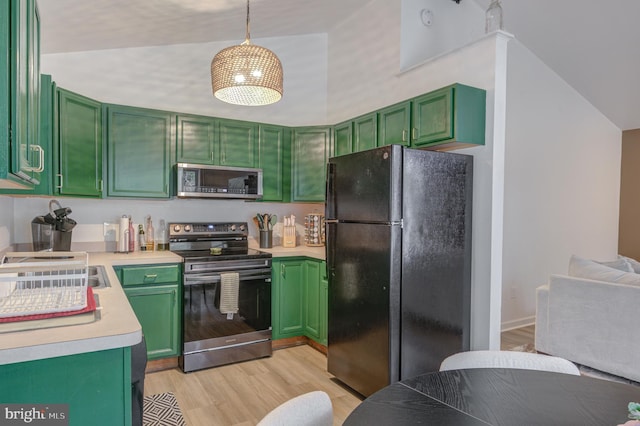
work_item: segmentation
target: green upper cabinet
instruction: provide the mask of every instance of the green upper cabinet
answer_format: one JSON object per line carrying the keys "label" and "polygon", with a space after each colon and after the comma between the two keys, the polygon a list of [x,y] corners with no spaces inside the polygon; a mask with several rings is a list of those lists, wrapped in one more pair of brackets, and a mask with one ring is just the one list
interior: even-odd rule
{"label": "green upper cabinet", "polygon": [[256,146],[258,126],[256,123],[233,120],[224,120],[220,119],[218,125],[218,130],[220,149],[220,156],[219,163],[226,166],[249,167],[256,167]]}
{"label": "green upper cabinet", "polygon": [[438,149],[471,145],[483,145],[485,138],[485,100],[486,92],[483,90],[459,84],[455,84],[424,95],[412,100],[412,136],[411,145],[415,147],[431,148]]}
{"label": "green upper cabinet", "polygon": [[348,121],[334,126],[334,150],[335,156],[339,156],[351,153],[353,152],[353,146],[352,142],[353,134],[353,125],[352,121]]}
{"label": "green upper cabinet", "polygon": [[29,189],[39,182],[39,173],[51,173],[45,170],[43,150],[39,143],[40,111],[40,66],[39,61],[40,25],[37,7],[35,0],[11,0],[2,2],[0,9],[0,52],[0,68],[3,76],[0,80],[0,187]]}
{"label": "green upper cabinet", "polygon": [[177,154],[176,156],[177,162],[213,165],[217,163],[218,159],[217,157],[218,149],[216,141],[215,120],[210,117],[182,114],[178,114],[176,122]]}
{"label": "green upper cabinet", "polygon": [[101,197],[103,186],[102,166],[103,162],[102,125],[102,105],[97,101],[60,88],[56,92],[56,116],[55,143],[58,147],[54,151],[54,166],[56,178],[54,193],[61,195],[74,196]]}
{"label": "green upper cabinet", "polygon": [[353,120],[353,135],[354,133],[353,148],[354,152],[358,152],[378,147],[377,146],[377,113],[371,113]]}
{"label": "green upper cabinet", "polygon": [[331,127],[304,127],[293,129],[292,141],[292,202],[323,202],[325,198],[325,188],[326,164],[331,153]]}
{"label": "green upper cabinet", "polygon": [[41,74],[40,93],[40,117],[39,144],[43,150],[42,152],[44,168],[43,172],[39,174],[39,184],[35,185],[29,189],[0,189],[0,193],[7,194],[36,195],[51,195],[53,190],[53,145],[53,128],[54,86],[50,75]]}
{"label": "green upper cabinet", "polygon": [[108,163],[107,188],[107,196],[116,197],[170,198],[170,183],[171,177],[173,129],[174,115],[170,112],[114,105],[107,105],[106,110],[106,126]]}
{"label": "green upper cabinet", "polygon": [[378,146],[384,146],[392,144],[399,144],[407,146],[410,144],[409,137],[411,126],[411,102],[407,101],[384,108],[378,112]]}
{"label": "green upper cabinet", "polygon": [[284,171],[290,169],[290,132],[289,128],[260,124],[259,130],[258,167],[263,170],[263,201],[288,201],[290,197],[290,173]]}

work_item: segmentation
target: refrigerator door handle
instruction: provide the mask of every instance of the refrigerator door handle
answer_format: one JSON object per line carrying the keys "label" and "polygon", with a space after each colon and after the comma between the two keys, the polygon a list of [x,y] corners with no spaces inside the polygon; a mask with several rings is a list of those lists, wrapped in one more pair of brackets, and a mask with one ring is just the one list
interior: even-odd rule
{"label": "refrigerator door handle", "polygon": [[335,176],[335,172],[336,164],[329,162],[327,166],[326,197],[325,216],[325,222],[328,218],[328,220],[336,219],[336,202],[335,198],[336,196],[334,188]]}

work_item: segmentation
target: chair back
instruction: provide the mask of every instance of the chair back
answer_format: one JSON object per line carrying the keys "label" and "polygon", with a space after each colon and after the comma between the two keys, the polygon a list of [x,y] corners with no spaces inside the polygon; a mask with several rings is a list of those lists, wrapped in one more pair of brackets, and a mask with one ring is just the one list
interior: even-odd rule
{"label": "chair back", "polygon": [[259,422],[257,426],[333,426],[333,411],[331,401],[327,393],[320,391],[313,391],[293,398],[285,402],[274,409],[269,413]]}
{"label": "chair back", "polygon": [[502,351],[480,350],[478,351],[472,351],[456,353],[446,358],[441,364],[440,371],[459,369],[480,368],[506,368],[538,370],[569,374],[580,375],[579,370],[575,364],[563,358],[541,354],[524,352],[510,351]]}

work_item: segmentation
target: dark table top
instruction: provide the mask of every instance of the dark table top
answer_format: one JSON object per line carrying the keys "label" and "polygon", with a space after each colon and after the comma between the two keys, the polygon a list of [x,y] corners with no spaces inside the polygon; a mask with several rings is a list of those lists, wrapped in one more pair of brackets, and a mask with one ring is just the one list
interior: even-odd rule
{"label": "dark table top", "polygon": [[640,402],[640,387],[588,377],[541,371],[514,369],[465,369],[426,374],[390,385],[372,395],[356,408],[346,420],[343,426],[395,425],[445,425],[468,426],[482,425],[505,426],[524,425],[529,426],[572,425],[615,426],[628,420],[628,402]]}

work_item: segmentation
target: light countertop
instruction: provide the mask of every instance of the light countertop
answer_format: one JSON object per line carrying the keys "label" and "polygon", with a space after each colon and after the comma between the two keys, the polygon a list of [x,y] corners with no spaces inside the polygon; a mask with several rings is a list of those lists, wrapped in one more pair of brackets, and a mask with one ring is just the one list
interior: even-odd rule
{"label": "light countertop", "polygon": [[182,263],[182,258],[170,252],[139,252],[127,254],[113,253],[89,253],[89,265],[104,265],[110,287],[93,290],[99,299],[101,319],[90,323],[6,333],[2,333],[2,324],[0,324],[0,364],[7,364],[117,348],[135,345],[141,341],[141,327],[131,307],[112,267],[116,265],[139,264]]}
{"label": "light countertop", "polygon": [[[153,252],[119,253],[107,252],[89,252],[89,265],[104,265],[110,287],[93,290],[99,299],[100,319],[91,323],[4,333],[0,323],[0,365],[117,348],[135,345],[141,341],[141,327],[131,307],[112,266],[143,264],[182,263],[182,257],[168,251],[155,251]],[[277,246],[268,249],[260,248],[256,240],[250,240],[250,247],[271,253],[274,258],[305,257],[321,260],[325,260],[325,247],[310,247],[303,245],[292,248]]]}

